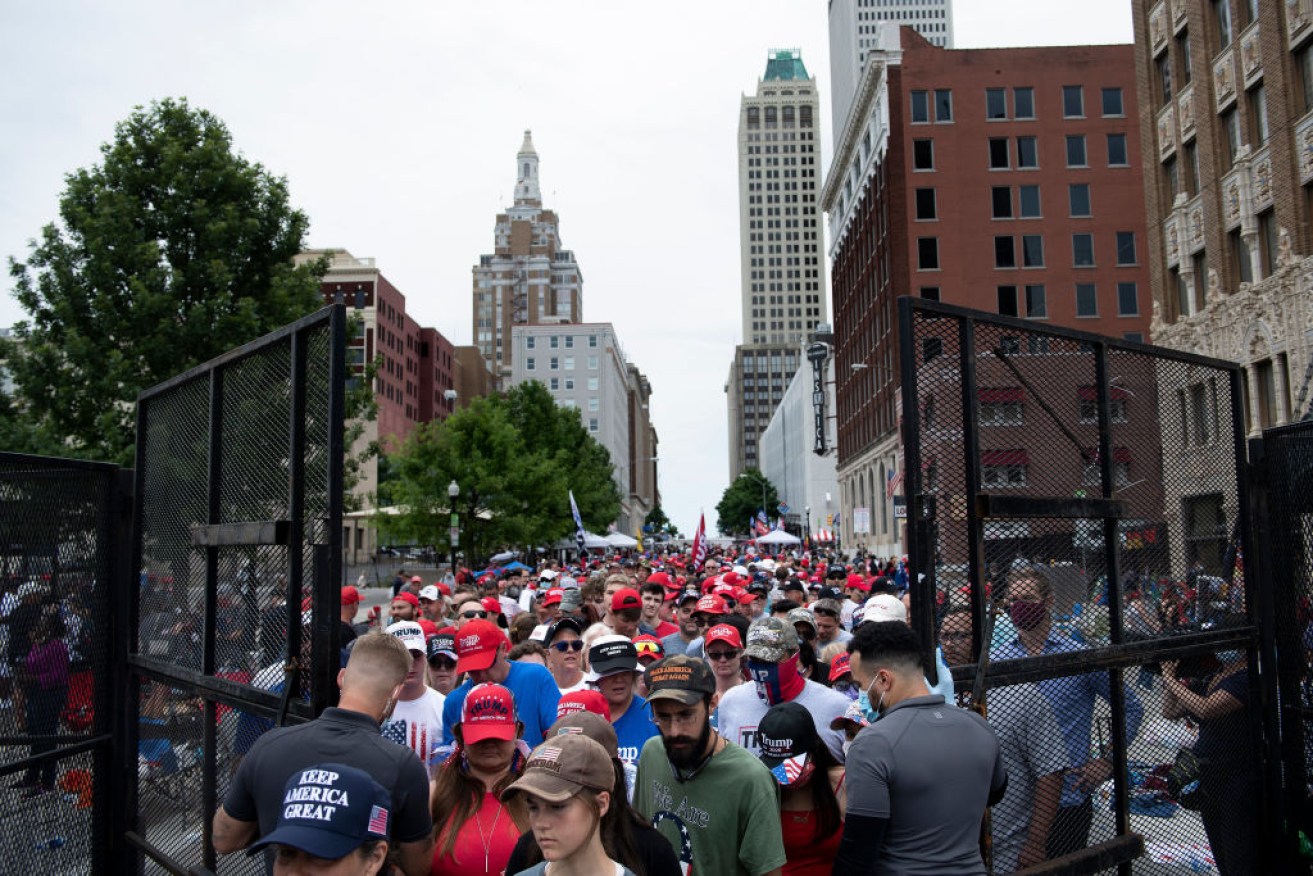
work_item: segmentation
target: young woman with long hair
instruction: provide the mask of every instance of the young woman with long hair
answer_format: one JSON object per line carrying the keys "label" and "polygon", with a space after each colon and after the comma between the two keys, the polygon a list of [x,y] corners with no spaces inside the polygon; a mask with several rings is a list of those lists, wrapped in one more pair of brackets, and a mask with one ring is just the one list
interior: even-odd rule
{"label": "young woman with long hair", "polygon": [[772,707],[761,720],[758,731],[761,742],[760,758],[775,777],[780,790],[781,825],[787,861],[782,871],[783,876],[829,876],[842,838],[845,802],[844,771],[817,732],[811,714],[797,702],[785,702]]}

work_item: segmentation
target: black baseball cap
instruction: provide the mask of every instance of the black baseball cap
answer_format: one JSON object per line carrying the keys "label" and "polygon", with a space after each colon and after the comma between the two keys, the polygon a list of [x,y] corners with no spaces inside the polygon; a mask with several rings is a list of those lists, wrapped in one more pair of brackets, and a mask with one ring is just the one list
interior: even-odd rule
{"label": "black baseball cap", "polygon": [[563,630],[570,630],[581,636],[584,631],[584,625],[579,619],[571,615],[565,615],[549,626],[544,639],[544,644],[550,645],[558,633]]}
{"label": "black baseball cap", "polygon": [[642,668],[637,659],[637,649],[631,640],[626,637],[617,635],[600,636],[588,651],[588,659],[591,670],[587,677],[588,682],[593,682],[603,677],[620,672],[641,672]]}
{"label": "black baseball cap", "polygon": [[807,763],[811,751],[819,739],[811,714],[806,708],[796,702],[791,701],[772,706],[761,719],[758,727],[759,759],[770,769],[779,785],[787,786],[797,779]]}
{"label": "black baseball cap", "polygon": [[439,656],[446,656],[453,660],[457,659],[454,630],[450,628],[444,628],[437,633],[427,638],[427,657],[430,661]]}

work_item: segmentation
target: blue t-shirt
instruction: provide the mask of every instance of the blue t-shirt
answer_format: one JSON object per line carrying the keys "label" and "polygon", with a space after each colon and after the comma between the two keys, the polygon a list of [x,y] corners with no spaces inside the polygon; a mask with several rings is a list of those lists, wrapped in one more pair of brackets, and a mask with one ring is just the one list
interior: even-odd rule
{"label": "blue t-shirt", "polygon": [[643,697],[634,694],[632,700],[624,714],[612,722],[618,739],[618,757],[624,764],[636,766],[643,746],[648,739],[659,734],[659,730],[656,724],[652,722],[650,707]]}
{"label": "blue t-shirt", "polygon": [[[502,685],[511,691],[516,705],[517,719],[524,724],[522,738],[531,748],[541,744],[546,729],[556,721],[556,709],[561,694],[552,674],[541,664],[510,661],[508,674]],[[446,696],[443,712],[443,743],[450,746],[454,741],[452,729],[461,719],[464,698],[474,684],[468,679]]]}

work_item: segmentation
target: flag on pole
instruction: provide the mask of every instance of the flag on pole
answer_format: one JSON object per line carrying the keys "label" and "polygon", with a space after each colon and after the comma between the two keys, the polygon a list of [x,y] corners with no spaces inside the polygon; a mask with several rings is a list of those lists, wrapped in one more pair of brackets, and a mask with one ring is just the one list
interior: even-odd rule
{"label": "flag on pole", "polygon": [[903,481],[903,475],[901,471],[896,472],[890,471],[887,477],[887,482],[886,497],[891,499],[897,492],[901,486]]}
{"label": "flag on pole", "polygon": [[644,551],[642,526],[636,523],[635,526],[634,536],[637,542],[636,550],[640,553]]}
{"label": "flag on pole", "polygon": [[571,490],[569,493],[569,498],[571,511],[576,530],[575,537],[580,559],[584,559],[587,555],[587,551],[585,545],[585,538],[584,529],[576,501]]}
{"label": "flag on pole", "polygon": [[705,533],[705,514],[700,515],[699,525],[696,531],[692,549],[692,566],[695,574],[700,570],[707,554],[707,547]]}
{"label": "flag on pole", "polygon": [[754,529],[757,536],[763,536],[767,534],[771,531],[768,519],[764,509],[759,509],[754,524]]}

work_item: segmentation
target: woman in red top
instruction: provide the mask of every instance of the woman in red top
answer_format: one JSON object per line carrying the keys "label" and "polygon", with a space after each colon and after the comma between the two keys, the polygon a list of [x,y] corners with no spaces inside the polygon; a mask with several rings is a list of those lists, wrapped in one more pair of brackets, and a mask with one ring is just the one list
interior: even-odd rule
{"label": "woman in red top", "polygon": [[435,829],[436,843],[431,876],[497,876],[502,873],[518,838],[529,827],[522,800],[501,801],[500,794],[518,777],[529,749],[519,739],[523,726],[517,721],[513,696],[507,688],[496,684],[483,684],[473,687],[464,699],[461,722],[452,729],[458,747],[441,766],[431,788],[431,808]]}
{"label": "woman in red top", "polygon": [[796,701],[774,705],[762,718],[758,729],[761,761],[771,770],[780,788],[781,827],[787,860],[782,870],[783,876],[830,876],[842,836],[845,799],[844,772],[817,733],[811,714]]}

